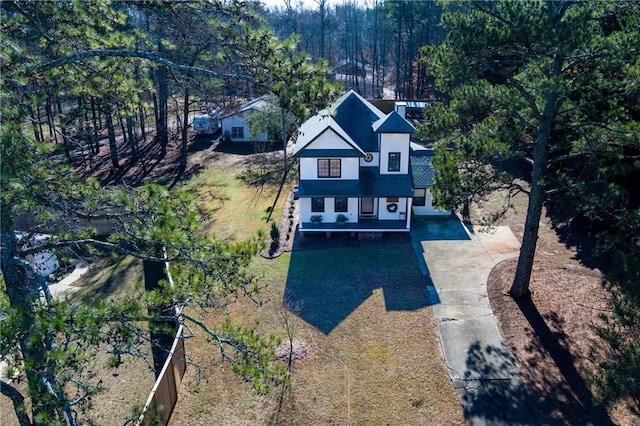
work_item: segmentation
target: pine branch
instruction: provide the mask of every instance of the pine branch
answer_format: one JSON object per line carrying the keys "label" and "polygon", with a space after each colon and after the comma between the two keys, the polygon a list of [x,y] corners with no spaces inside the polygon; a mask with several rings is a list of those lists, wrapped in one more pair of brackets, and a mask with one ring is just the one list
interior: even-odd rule
{"label": "pine branch", "polygon": [[20,251],[21,256],[24,256],[37,253],[47,249],[61,248],[71,246],[76,246],[86,244],[102,249],[115,252],[124,255],[129,255],[139,259],[147,260],[155,262],[174,261],[178,256],[173,256],[168,258],[155,256],[147,255],[135,250],[131,250],[120,245],[90,238],[82,239],[69,241],[51,242],[40,246]]}
{"label": "pine branch", "polygon": [[257,82],[254,78],[248,75],[240,73],[231,74],[227,73],[221,73],[200,67],[183,65],[170,61],[152,52],[150,52],[122,49],[107,50],[101,49],[94,49],[83,51],[45,64],[39,67],[39,72],[45,72],[55,68],[81,61],[84,59],[94,57],[103,57],[138,58],[152,61],[174,70],[201,73],[216,78],[244,81]]}

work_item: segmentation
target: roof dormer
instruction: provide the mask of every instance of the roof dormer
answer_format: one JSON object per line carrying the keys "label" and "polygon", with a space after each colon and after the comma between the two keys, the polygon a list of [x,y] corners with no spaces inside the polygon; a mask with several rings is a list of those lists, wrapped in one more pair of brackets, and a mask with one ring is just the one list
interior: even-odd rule
{"label": "roof dormer", "polygon": [[411,124],[398,113],[396,111],[392,111],[391,113],[373,123],[372,127],[374,132],[378,133],[412,133],[416,130]]}

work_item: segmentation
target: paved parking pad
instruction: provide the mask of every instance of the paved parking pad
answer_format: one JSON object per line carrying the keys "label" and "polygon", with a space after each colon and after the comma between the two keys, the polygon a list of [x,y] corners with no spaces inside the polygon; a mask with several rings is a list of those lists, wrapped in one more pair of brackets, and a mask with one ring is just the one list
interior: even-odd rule
{"label": "paved parking pad", "polygon": [[428,274],[439,303],[432,306],[438,325],[438,329],[446,364],[470,425],[509,424],[535,424],[518,371],[503,342],[489,303],[486,287],[487,278],[495,263],[518,255],[519,243],[508,227],[497,227],[485,232],[475,231],[465,227],[455,216],[445,218],[419,219],[412,227],[413,245],[424,273]]}

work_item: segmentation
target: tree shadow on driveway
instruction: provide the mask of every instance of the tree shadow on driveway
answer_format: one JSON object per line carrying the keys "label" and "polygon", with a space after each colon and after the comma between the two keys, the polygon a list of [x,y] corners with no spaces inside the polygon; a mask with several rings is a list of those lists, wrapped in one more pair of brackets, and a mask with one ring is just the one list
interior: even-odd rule
{"label": "tree shadow on driveway", "polygon": [[535,425],[540,423],[531,408],[528,395],[521,379],[518,378],[509,354],[506,349],[490,345],[484,345],[476,342],[468,348],[466,363],[467,370],[458,382],[454,381],[469,425],[486,424]]}

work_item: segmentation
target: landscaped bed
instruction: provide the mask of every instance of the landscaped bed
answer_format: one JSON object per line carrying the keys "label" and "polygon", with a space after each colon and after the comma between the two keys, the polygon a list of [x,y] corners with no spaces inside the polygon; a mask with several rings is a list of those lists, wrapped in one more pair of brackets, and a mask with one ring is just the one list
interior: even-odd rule
{"label": "landscaped bed", "polygon": [[[607,424],[640,425],[640,413],[633,411],[631,404],[619,403],[608,411],[593,404],[593,399],[596,394],[590,378],[600,362],[610,356],[605,343],[596,333],[595,326],[604,324],[599,316],[610,312],[609,295],[602,285],[602,274],[595,266],[599,260],[589,256],[588,241],[582,236],[553,229],[550,218],[545,216],[541,222],[531,286],[531,301],[519,305],[507,294],[515,273],[516,258],[497,264],[488,279],[487,290],[504,341],[515,360],[534,408],[542,424]],[[518,239],[522,238],[524,219],[526,212],[526,197],[519,196],[514,200],[515,206],[500,223],[510,227]],[[480,209],[474,211],[474,220],[477,224],[480,217],[498,209],[504,200],[497,194]],[[582,241],[581,250],[565,241]]]}

